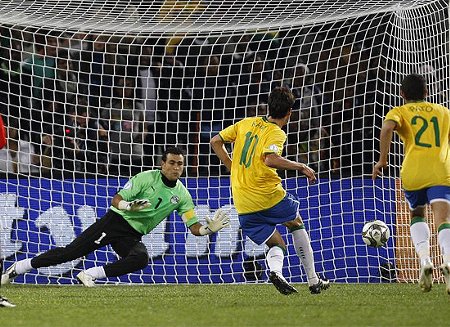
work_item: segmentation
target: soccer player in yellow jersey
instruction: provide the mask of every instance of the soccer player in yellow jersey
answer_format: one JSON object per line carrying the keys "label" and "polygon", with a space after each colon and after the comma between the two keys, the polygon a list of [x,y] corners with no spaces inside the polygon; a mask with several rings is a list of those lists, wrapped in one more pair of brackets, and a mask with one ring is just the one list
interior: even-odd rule
{"label": "soccer player in yellow jersey", "polygon": [[[285,133],[281,128],[287,124],[290,118],[295,98],[291,91],[285,87],[277,87],[271,93],[268,100],[268,117],[253,117],[244,119],[226,128],[211,139],[211,145],[215,153],[231,173],[231,181],[233,198],[243,232],[258,245],[265,243],[269,248],[266,258],[270,271],[269,278],[279,292],[286,295],[298,292],[295,288],[288,283],[282,275],[283,262],[286,251],[286,245],[281,235],[276,229],[276,225],[283,224],[289,229],[293,236],[295,248],[306,270],[310,292],[316,294],[329,287],[329,281],[319,278],[315,271],[313,254],[309,238],[299,213],[299,202],[282,188],[281,179],[277,173],[276,169],[291,170],[297,170],[306,175],[310,182],[314,182],[316,178],[313,170],[304,164],[286,159],[281,156],[286,137]],[[232,160],[224,145],[226,143],[234,143],[233,158]]]}
{"label": "soccer player in yellow jersey", "polygon": [[386,116],[380,133],[380,157],[373,169],[372,178],[375,179],[387,165],[390,146],[394,130],[399,135],[404,145],[405,154],[401,170],[401,177],[406,199],[410,208],[410,231],[413,244],[420,260],[419,286],[425,293],[431,290],[433,279],[432,275],[433,265],[430,256],[430,230],[424,218],[425,205],[429,203],[434,214],[435,225],[438,230],[438,242],[442,251],[443,263],[440,267],[446,282],[446,291],[450,295],[450,155],[449,151],[450,113],[449,109],[441,105],[428,102],[424,100],[428,94],[426,82],[423,76],[416,74],[412,74],[405,77],[401,84],[400,94],[405,101],[404,105],[391,109]]}

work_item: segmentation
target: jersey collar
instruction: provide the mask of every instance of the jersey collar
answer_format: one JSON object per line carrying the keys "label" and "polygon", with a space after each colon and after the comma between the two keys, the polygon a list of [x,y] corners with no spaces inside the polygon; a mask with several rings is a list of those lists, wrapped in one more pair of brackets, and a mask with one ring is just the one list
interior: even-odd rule
{"label": "jersey collar", "polygon": [[172,188],[176,186],[177,180],[175,181],[171,181],[160,171],[162,182],[168,187]]}

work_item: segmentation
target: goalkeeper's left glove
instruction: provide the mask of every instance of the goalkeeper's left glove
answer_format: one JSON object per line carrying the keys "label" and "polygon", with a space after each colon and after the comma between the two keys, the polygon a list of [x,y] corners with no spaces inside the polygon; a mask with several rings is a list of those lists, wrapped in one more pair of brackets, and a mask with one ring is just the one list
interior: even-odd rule
{"label": "goalkeeper's left glove", "polygon": [[215,212],[213,220],[212,218],[212,221],[207,215],[206,220],[207,224],[200,227],[200,234],[203,235],[208,235],[217,232],[225,227],[228,227],[230,224],[230,219],[228,215],[224,210],[220,209],[219,209]]}
{"label": "goalkeeper's left glove", "polygon": [[149,201],[144,199],[138,199],[130,202],[123,200],[120,201],[118,205],[118,209],[126,211],[138,211],[147,208],[151,205]]}

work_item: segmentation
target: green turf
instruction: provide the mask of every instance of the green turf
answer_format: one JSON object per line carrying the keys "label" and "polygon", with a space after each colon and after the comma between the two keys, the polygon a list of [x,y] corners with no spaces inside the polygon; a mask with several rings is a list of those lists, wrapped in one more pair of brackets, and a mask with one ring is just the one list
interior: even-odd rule
{"label": "green turf", "polygon": [[289,296],[284,296],[278,293],[272,285],[267,284],[253,285],[161,285],[139,286],[102,286],[94,288],[84,288],[80,286],[33,286],[11,285],[2,288],[2,294],[17,304],[17,308],[0,308],[0,326],[31,326],[35,327],[44,326],[60,327],[71,326],[201,326],[408,326],[450,326],[450,297],[444,292],[444,285],[434,285],[430,293],[422,293],[417,284],[333,284],[329,290],[318,295],[310,295],[306,285],[296,285],[300,293]]}

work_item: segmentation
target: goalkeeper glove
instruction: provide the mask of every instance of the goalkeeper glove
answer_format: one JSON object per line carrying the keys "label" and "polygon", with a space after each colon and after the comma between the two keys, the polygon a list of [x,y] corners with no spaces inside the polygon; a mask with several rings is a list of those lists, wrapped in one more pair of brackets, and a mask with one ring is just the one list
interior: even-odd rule
{"label": "goalkeeper glove", "polygon": [[219,209],[215,212],[213,220],[212,218],[212,221],[207,215],[206,220],[207,224],[200,227],[200,234],[203,235],[208,235],[217,232],[225,227],[228,227],[230,224],[230,219],[228,215],[224,210],[220,209]]}
{"label": "goalkeeper glove", "polygon": [[118,209],[128,211],[138,211],[147,208],[151,205],[149,201],[144,199],[138,199],[130,202],[123,200],[120,201],[118,205]]}

